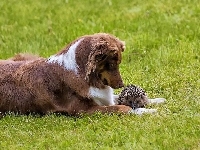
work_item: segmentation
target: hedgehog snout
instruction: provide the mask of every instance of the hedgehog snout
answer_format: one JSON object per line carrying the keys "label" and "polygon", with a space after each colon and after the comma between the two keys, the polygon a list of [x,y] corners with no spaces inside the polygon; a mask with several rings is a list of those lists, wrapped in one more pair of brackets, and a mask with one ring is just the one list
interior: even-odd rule
{"label": "hedgehog snout", "polygon": [[142,96],[143,97],[135,97],[137,98],[130,100],[132,99],[128,100],[128,105],[134,109],[137,108],[141,108],[145,107],[145,106],[147,103],[147,98]]}

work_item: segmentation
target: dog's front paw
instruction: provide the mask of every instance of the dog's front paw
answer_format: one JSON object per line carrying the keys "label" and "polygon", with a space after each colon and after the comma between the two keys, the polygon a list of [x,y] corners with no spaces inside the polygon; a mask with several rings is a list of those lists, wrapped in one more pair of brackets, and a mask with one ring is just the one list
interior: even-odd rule
{"label": "dog's front paw", "polygon": [[129,112],[132,114],[142,115],[143,114],[152,114],[157,112],[157,109],[153,109],[141,108],[135,108],[137,109],[133,109]]}
{"label": "dog's front paw", "polygon": [[148,99],[148,103],[151,104],[160,104],[166,102],[166,99],[164,98],[156,98],[152,99]]}

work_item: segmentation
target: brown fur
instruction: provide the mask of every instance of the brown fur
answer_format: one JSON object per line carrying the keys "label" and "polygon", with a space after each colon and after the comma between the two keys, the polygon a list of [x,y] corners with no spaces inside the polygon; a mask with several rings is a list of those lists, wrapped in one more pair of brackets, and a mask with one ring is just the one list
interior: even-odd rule
{"label": "brown fur", "polygon": [[30,61],[35,60],[41,57],[37,56],[39,55],[35,55],[27,53],[20,53],[13,56],[14,57],[9,58],[6,60],[0,60],[0,64],[2,63],[6,64],[4,63],[12,63],[14,61]]}
{"label": "brown fur", "polygon": [[76,115],[82,113],[86,113],[91,114],[97,111],[104,113],[116,112],[127,113],[132,109],[128,106],[121,105],[105,106],[98,106],[88,94],[91,86],[101,89],[103,89],[109,86],[113,88],[119,88],[123,86],[123,83],[119,71],[119,65],[121,61],[121,53],[124,49],[124,43],[112,35],[103,33],[84,36],[76,40],[67,46],[56,55],[58,56],[67,53],[70,47],[76,42],[81,39],[83,39],[77,47],[75,56],[78,67],[78,74],[72,70],[68,70],[56,63],[47,63],[47,59],[35,57],[34,58],[28,57],[28,59],[21,57],[15,57],[5,63],[0,62],[0,113],[12,112],[21,114],[34,113],[38,113],[45,114],[53,112],[63,112],[72,115]]}
{"label": "brown fur", "polygon": [[[22,54],[24,53],[20,53],[18,54],[17,54],[12,57],[5,60],[0,60],[0,65],[3,65],[1,66],[0,67],[0,71],[2,74],[1,73],[0,78],[3,78],[5,75],[13,73],[16,69],[18,69],[19,66],[27,62],[28,61],[32,61],[40,58],[42,58],[37,55],[30,54],[26,53]],[[9,69],[6,69],[8,68],[4,66],[9,66]]]}

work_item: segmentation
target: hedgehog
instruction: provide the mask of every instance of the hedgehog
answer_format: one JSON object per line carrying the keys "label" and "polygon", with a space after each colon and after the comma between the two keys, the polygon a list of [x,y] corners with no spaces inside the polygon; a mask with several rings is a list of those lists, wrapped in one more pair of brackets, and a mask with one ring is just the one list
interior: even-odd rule
{"label": "hedgehog", "polygon": [[145,90],[140,87],[136,85],[131,84],[131,85],[126,86],[121,92],[119,95],[115,95],[115,103],[119,105],[124,105],[129,106],[133,108],[133,110],[136,110],[138,108],[146,108],[144,107],[148,104],[158,104],[163,103],[167,100],[164,98],[159,98],[149,99],[145,91]]}
{"label": "hedgehog", "polygon": [[117,104],[120,105],[126,105],[132,107],[133,109],[140,108],[144,108],[147,103],[148,105],[148,98],[146,93],[145,90],[138,86],[134,85],[129,85],[127,86],[123,89],[119,95],[118,99],[117,100]]}

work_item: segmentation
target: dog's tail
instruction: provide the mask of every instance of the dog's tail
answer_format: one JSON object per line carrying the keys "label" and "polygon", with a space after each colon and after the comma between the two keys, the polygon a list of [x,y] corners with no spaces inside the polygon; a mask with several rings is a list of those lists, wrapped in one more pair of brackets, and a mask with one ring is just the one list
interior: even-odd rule
{"label": "dog's tail", "polygon": [[40,58],[42,58],[37,55],[26,53],[21,53],[17,54],[7,60],[18,61],[28,61],[35,60]]}

